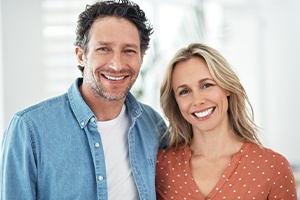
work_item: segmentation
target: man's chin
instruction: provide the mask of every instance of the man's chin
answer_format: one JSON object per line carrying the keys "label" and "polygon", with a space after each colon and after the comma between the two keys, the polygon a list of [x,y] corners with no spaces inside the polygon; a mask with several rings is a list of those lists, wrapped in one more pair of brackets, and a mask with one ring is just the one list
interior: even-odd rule
{"label": "man's chin", "polygon": [[117,101],[124,100],[128,93],[128,92],[126,93],[114,94],[110,94],[106,93],[102,95],[101,96],[106,99],[110,101]]}

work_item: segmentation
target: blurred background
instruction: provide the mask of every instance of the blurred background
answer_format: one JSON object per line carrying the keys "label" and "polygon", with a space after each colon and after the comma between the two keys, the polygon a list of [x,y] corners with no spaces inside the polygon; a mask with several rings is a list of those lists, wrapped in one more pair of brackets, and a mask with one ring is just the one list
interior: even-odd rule
{"label": "blurred background", "polygon": [[[146,13],[154,27],[151,45],[145,57],[140,76],[132,91],[141,101],[150,105],[161,113],[159,102],[159,89],[164,71],[169,61],[176,51],[192,42],[201,42],[211,46],[219,51],[228,61],[236,71],[248,94],[254,108],[256,122],[262,129],[260,135],[264,145],[284,155],[292,164],[299,184],[300,158],[300,105],[300,85],[299,81],[300,69],[300,0],[295,0],[135,0]],[[17,111],[47,98],[64,93],[72,83],[80,74],[74,52],[75,27],[79,13],[84,10],[86,4],[95,2],[90,0],[0,0],[0,139],[13,114]],[[47,123],[47,115],[44,122]]]}

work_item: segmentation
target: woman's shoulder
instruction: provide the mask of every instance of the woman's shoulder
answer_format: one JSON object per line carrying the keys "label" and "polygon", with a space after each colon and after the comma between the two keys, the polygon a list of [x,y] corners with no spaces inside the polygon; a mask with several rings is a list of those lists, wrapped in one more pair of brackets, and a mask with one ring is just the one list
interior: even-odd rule
{"label": "woman's shoulder", "polygon": [[159,149],[157,156],[157,162],[163,163],[166,162],[171,162],[175,160],[177,161],[181,160],[185,160],[187,158],[185,157],[190,157],[191,153],[189,148],[187,145],[186,147],[174,148],[168,147],[170,148],[163,149]]}
{"label": "woman's shoulder", "polygon": [[271,162],[283,165],[284,164],[290,165],[289,162],[286,157],[282,154],[268,147],[266,147],[253,143],[248,143],[245,152],[246,156],[253,157],[255,156],[256,157],[260,159],[262,159],[266,162]]}
{"label": "woman's shoulder", "polygon": [[187,147],[181,147],[177,148],[170,147],[163,149],[159,149],[158,152],[158,156],[168,156],[172,157],[177,156],[181,154],[184,154],[185,150],[186,152]]}
{"label": "woman's shoulder", "polygon": [[267,155],[272,157],[279,156],[283,156],[283,155],[268,147],[261,145],[256,144],[251,142],[248,142],[246,145],[248,146],[246,147],[248,152],[250,152],[254,153]]}

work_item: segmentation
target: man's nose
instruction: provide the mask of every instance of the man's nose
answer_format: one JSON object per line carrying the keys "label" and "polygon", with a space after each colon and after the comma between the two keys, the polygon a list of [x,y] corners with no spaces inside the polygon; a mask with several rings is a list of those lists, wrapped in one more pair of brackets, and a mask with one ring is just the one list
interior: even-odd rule
{"label": "man's nose", "polygon": [[121,70],[123,66],[123,62],[121,53],[114,53],[111,58],[109,65],[109,69],[110,68],[116,71],[120,71]]}

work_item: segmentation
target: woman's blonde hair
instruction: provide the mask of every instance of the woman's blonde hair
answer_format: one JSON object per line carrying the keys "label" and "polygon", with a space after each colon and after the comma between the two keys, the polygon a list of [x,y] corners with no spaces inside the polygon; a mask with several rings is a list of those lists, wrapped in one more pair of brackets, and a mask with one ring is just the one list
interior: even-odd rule
{"label": "woman's blonde hair", "polygon": [[208,67],[210,73],[213,78],[220,87],[230,92],[230,96],[228,98],[228,110],[229,122],[235,136],[239,140],[253,142],[260,145],[261,143],[257,135],[258,126],[254,122],[254,115],[252,106],[249,101],[248,97],[238,77],[229,64],[219,52],[212,48],[199,43],[191,43],[188,47],[180,49],[175,55],[170,62],[160,89],[160,101],[162,109],[169,122],[169,126],[167,131],[163,137],[167,137],[168,141],[168,146],[176,148],[190,144],[193,134],[191,125],[182,116],[176,101],[172,87],[172,74],[177,64],[190,59],[193,57],[199,57],[204,59]]}

